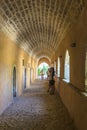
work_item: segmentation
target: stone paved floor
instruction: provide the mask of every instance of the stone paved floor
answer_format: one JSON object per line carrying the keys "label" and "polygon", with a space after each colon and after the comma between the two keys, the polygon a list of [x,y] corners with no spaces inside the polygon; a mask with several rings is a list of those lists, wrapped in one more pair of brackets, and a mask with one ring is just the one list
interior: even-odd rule
{"label": "stone paved floor", "polygon": [[55,94],[53,95],[49,95],[49,93],[47,93],[47,85],[46,81],[39,81],[37,80],[31,85],[30,89],[24,91],[24,93],[19,97],[15,99],[14,103],[10,105],[10,106],[0,117],[0,130],[76,130],[68,113],[66,109],[62,103],[60,97]]}

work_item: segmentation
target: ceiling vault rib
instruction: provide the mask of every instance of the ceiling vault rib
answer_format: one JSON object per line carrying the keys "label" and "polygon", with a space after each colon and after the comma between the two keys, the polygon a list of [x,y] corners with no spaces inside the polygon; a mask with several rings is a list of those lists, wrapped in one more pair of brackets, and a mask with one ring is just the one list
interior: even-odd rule
{"label": "ceiling vault rib", "polygon": [[[36,10],[35,3],[34,4],[32,0],[31,3],[33,5],[32,8],[32,20],[35,20],[31,23],[33,23],[33,34],[35,38],[36,39],[38,39],[39,35],[40,34],[36,33],[35,29],[36,31],[38,29],[36,25],[38,25],[36,23],[37,23],[36,14],[35,16],[36,11],[35,8]],[[36,45],[38,45],[36,40],[35,41]],[[36,19],[36,22],[35,21]]]}

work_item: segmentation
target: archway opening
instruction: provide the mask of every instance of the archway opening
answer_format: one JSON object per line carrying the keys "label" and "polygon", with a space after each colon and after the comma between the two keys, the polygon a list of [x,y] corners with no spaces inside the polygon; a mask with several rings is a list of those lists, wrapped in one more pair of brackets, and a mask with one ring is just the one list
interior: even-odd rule
{"label": "archway opening", "polygon": [[70,82],[70,58],[68,50],[66,52],[65,58],[64,71],[64,80],[67,80],[65,81]]}
{"label": "archway opening", "polygon": [[43,79],[47,78],[47,73],[49,66],[46,62],[41,63],[38,67],[37,72],[38,78]]}
{"label": "archway opening", "polygon": [[58,77],[60,77],[60,58],[58,56],[58,68],[57,73],[58,71]]}
{"label": "archway opening", "polygon": [[16,97],[17,96],[16,89],[16,67],[14,67],[13,70],[13,97]]}
{"label": "archway opening", "polygon": [[54,70],[56,74],[56,72],[57,64],[55,60],[54,65]]}

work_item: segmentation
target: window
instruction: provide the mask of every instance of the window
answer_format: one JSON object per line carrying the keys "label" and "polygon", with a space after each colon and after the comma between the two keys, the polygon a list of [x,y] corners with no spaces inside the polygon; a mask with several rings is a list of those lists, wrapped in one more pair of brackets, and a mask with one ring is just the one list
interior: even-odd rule
{"label": "window", "polygon": [[86,50],[86,54],[85,65],[85,89],[87,92],[87,52]]}
{"label": "window", "polygon": [[60,58],[58,56],[58,77],[60,77]]}
{"label": "window", "polygon": [[65,58],[64,71],[64,80],[68,82],[70,82],[70,58],[68,50],[66,52]]}

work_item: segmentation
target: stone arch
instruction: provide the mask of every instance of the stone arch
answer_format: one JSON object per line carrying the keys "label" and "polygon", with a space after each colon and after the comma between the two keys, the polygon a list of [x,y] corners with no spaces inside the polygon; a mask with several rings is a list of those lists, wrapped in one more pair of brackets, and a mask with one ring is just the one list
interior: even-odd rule
{"label": "stone arch", "polygon": [[39,58],[38,65],[38,66],[42,63],[44,62],[48,64],[50,67],[50,62],[48,58],[44,57],[43,56],[40,60]]}

